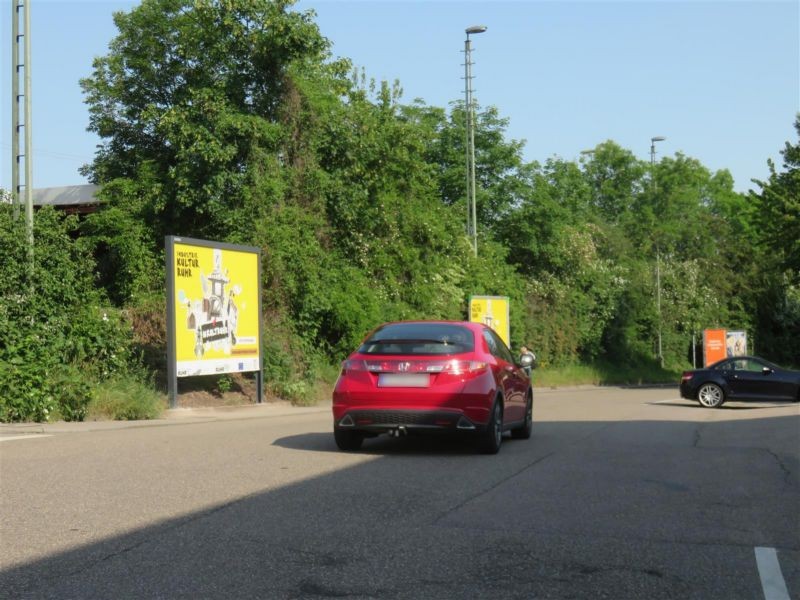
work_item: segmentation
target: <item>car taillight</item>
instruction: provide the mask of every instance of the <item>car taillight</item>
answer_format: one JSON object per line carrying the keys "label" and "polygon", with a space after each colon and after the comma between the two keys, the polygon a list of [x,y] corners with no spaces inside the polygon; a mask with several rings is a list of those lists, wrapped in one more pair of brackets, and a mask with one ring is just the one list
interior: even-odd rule
{"label": "car taillight", "polygon": [[488,365],[484,362],[472,361],[449,361],[447,371],[448,372],[454,375],[477,373],[486,369]]}
{"label": "car taillight", "polygon": [[427,373],[431,374],[444,373],[455,375],[460,375],[479,372],[487,368],[487,363],[475,361],[457,360],[378,360],[376,361],[345,361],[345,363],[355,362],[363,364],[363,369],[373,373]]}
{"label": "car taillight", "polygon": [[345,374],[349,372],[362,372],[367,370],[365,362],[362,360],[355,360],[349,359],[342,362],[342,374]]}
{"label": "car taillight", "polygon": [[694,373],[690,371],[686,371],[682,373],[681,382],[685,382],[691,379],[692,379]]}

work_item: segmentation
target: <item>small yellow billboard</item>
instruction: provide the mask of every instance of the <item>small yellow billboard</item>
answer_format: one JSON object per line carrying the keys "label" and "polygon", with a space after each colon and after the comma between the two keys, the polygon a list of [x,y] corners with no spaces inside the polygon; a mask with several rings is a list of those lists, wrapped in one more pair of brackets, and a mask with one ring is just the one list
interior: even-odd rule
{"label": "small yellow billboard", "polygon": [[510,348],[509,300],[509,298],[504,296],[471,296],[469,302],[469,321],[474,322],[482,323],[493,329]]}

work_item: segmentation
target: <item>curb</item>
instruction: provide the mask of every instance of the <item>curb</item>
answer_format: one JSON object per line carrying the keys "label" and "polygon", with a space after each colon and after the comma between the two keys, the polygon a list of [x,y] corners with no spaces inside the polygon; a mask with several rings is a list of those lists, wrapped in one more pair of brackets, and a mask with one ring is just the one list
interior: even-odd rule
{"label": "curb", "polygon": [[534,393],[538,391],[545,392],[557,392],[580,391],[598,390],[619,388],[620,389],[663,389],[672,388],[679,389],[679,383],[662,383],[640,384],[591,384],[579,385],[559,386],[537,385],[535,382],[533,387]]}
{"label": "curb", "polygon": [[259,404],[217,407],[180,408],[164,410],[162,418],[149,420],[113,421],[94,421],[72,422],[0,424],[0,436],[31,434],[77,433],[83,432],[117,430],[144,427],[154,427],[212,422],[226,420],[237,420],[267,418],[312,414],[330,413],[331,408],[330,401],[324,401],[317,405],[310,407],[297,407],[288,402],[271,402]]}

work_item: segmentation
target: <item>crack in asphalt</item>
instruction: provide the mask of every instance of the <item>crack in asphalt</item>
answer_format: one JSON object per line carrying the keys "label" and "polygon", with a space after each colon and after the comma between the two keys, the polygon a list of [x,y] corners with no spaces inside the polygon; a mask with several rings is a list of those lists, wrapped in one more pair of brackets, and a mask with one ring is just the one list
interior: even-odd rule
{"label": "crack in asphalt", "polygon": [[694,437],[692,445],[693,449],[699,447],[701,439],[701,431],[706,424],[707,423],[703,423],[698,425],[694,432]]}
{"label": "crack in asphalt", "polygon": [[783,474],[783,478],[784,488],[789,487],[790,485],[790,479],[792,474],[791,470],[787,467],[779,455],[767,448],[758,448],[773,457]]}
{"label": "crack in asphalt", "polygon": [[[479,569],[473,573],[463,573],[454,578],[440,579],[423,578],[415,582],[422,588],[446,588],[454,591],[454,585],[466,585],[474,590],[475,586],[487,586],[502,589],[504,585],[513,582],[514,586],[534,585],[549,582],[572,583],[579,579],[586,579],[596,575],[602,576],[606,574],[621,573],[640,575],[657,580],[664,583],[668,582],[685,586],[689,583],[678,575],[670,574],[654,568],[638,568],[622,565],[597,566],[575,561],[553,562],[537,560],[529,554],[527,560],[513,564],[505,563],[505,574],[500,574]],[[527,595],[520,593],[513,597],[527,598]],[[509,566],[516,572],[509,572]]]}
{"label": "crack in asphalt", "polygon": [[507,476],[495,482],[491,485],[465,499],[456,505],[445,510],[431,521],[431,525],[435,525],[448,515],[460,509],[474,500],[490,492],[534,466],[552,456],[555,452],[554,451],[546,454],[529,463]]}
{"label": "crack in asphalt", "polygon": [[[429,523],[434,526],[451,513],[460,509],[476,499],[490,492],[524,472],[554,455],[556,451],[552,451],[529,463],[507,476],[495,482],[489,486],[465,499],[456,505],[445,510]],[[604,431],[617,424],[616,422],[611,422],[594,430],[572,442],[569,446],[574,446],[586,440],[595,435]]]}
{"label": "crack in asphalt", "polygon": [[226,509],[247,499],[247,497],[233,502],[216,507],[195,515],[186,517],[171,525],[159,527],[158,530],[146,535],[139,541],[112,552],[106,554],[96,559],[89,562],[80,568],[65,574],[55,574],[51,577],[45,578],[50,580],[60,579],[65,576],[70,577],[84,573],[92,569],[97,565],[133,551],[163,536],[181,528],[212,516]]}

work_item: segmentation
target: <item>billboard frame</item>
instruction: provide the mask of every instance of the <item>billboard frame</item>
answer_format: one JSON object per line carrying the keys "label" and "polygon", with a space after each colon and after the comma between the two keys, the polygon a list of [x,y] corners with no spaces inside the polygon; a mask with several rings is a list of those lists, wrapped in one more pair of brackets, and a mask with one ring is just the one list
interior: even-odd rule
{"label": "billboard frame", "polygon": [[255,254],[257,258],[257,291],[258,337],[257,341],[258,355],[258,370],[250,371],[256,373],[257,403],[262,403],[263,395],[263,362],[262,349],[263,331],[262,298],[262,253],[259,247],[227,243],[179,236],[167,235],[165,239],[166,298],[167,336],[167,381],[169,402],[170,408],[177,408],[178,381],[177,370],[177,341],[175,299],[175,244],[183,244],[207,248]]}

